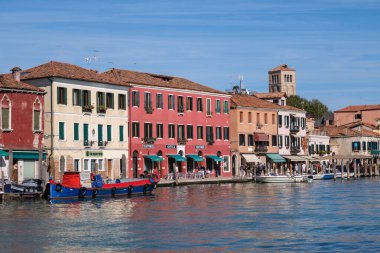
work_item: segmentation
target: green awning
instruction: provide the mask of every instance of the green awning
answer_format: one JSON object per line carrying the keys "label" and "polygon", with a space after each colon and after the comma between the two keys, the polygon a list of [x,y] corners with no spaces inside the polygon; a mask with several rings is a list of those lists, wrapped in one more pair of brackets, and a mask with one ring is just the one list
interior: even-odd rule
{"label": "green awning", "polygon": [[206,155],[206,157],[214,160],[215,161],[219,162],[223,162],[223,158],[219,157],[215,155]]}
{"label": "green awning", "polygon": [[168,157],[173,158],[178,162],[186,162],[186,158],[178,154],[171,154],[167,155]]}
{"label": "green awning", "polygon": [[380,150],[371,150],[371,155],[380,155]]}
{"label": "green awning", "polygon": [[195,154],[190,154],[185,156],[189,157],[187,158],[192,158],[194,161],[199,162],[204,161],[204,158]]}
{"label": "green awning", "polygon": [[[34,160],[38,160],[39,158],[39,152],[37,151],[13,151],[13,159],[17,159]],[[46,158],[46,152],[43,152],[42,155],[42,159],[45,160]]]}
{"label": "green awning", "polygon": [[7,151],[1,150],[0,151],[0,156],[9,156],[9,153]]}
{"label": "green awning", "polygon": [[160,156],[154,155],[146,155],[143,157],[150,159],[154,162],[157,162],[165,160]]}
{"label": "green awning", "polygon": [[277,163],[283,163],[287,161],[281,156],[282,155],[277,154],[266,154],[266,156],[274,162]]}

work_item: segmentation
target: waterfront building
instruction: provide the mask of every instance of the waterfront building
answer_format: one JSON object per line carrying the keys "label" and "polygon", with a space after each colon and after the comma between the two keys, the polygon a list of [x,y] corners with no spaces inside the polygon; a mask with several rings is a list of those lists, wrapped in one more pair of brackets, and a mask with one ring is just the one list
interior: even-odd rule
{"label": "waterfront building", "polygon": [[96,71],[65,63],[55,62],[50,62],[22,71],[21,79],[26,82],[42,89],[46,92],[44,108],[45,120],[45,145],[49,153],[49,169],[51,176],[55,179],[59,179],[64,171],[86,171],[98,173],[104,177],[113,178],[126,177],[128,154],[128,111],[127,102],[129,86],[115,80]]}
{"label": "waterfront building", "polygon": [[372,125],[375,131],[380,132],[380,104],[376,105],[362,105],[348,106],[338,110],[334,112],[334,123],[336,126],[340,126],[349,124],[353,123],[362,122],[368,125]]}
{"label": "waterfront building", "polygon": [[221,176],[231,176],[230,159],[230,139],[229,121],[230,95],[183,78],[118,69],[113,69],[105,73],[109,77],[115,78],[127,85],[131,85],[129,109],[130,121],[130,142],[129,177],[137,177],[145,171],[152,172],[157,172],[162,176],[178,171],[183,176],[188,172],[193,172],[197,168],[203,167],[214,172],[215,166],[221,166]]}
{"label": "waterfront building", "polygon": [[288,67],[288,65],[284,64],[282,64],[268,71],[269,85],[269,91],[270,93],[285,92],[286,96],[288,97],[292,95],[296,95],[296,70]]}
{"label": "waterfront building", "polygon": [[4,173],[5,177],[19,183],[26,179],[37,178],[41,179],[45,178],[44,161],[46,154],[43,148],[44,110],[44,90],[28,84],[20,80],[21,69],[16,67],[11,70],[13,74],[0,75],[0,115],[0,125],[1,129],[0,134],[0,170]]}
{"label": "waterfront building", "polygon": [[267,162],[266,155],[271,154],[278,154],[278,128],[277,126],[278,112],[282,107],[273,103],[260,99],[254,96],[246,95],[236,94],[231,97],[231,111],[230,115],[231,125],[231,139],[232,167],[233,175],[238,175],[240,166],[243,165],[253,163],[260,163],[264,164]]}

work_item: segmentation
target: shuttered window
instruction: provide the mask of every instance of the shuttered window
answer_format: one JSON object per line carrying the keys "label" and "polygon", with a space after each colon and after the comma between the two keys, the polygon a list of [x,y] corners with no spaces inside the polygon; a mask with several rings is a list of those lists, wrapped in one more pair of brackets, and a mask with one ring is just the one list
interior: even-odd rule
{"label": "shuttered window", "polygon": [[103,125],[99,124],[98,127],[98,143],[103,141]]}
{"label": "shuttered window", "polygon": [[74,123],[74,140],[79,140],[79,123]]}
{"label": "shuttered window", "polygon": [[57,104],[63,104],[67,105],[67,88],[61,87],[57,87]]}
{"label": "shuttered window", "polygon": [[64,133],[65,129],[65,123],[63,122],[59,122],[59,140],[64,140],[65,138],[65,131]]}
{"label": "shuttered window", "polygon": [[119,126],[119,141],[122,142],[124,141],[124,126]]}
{"label": "shuttered window", "polygon": [[107,141],[112,141],[112,125],[107,125]]}
{"label": "shuttered window", "polygon": [[41,114],[40,110],[33,110],[33,130],[36,131],[40,131],[41,129],[41,123],[40,118]]}

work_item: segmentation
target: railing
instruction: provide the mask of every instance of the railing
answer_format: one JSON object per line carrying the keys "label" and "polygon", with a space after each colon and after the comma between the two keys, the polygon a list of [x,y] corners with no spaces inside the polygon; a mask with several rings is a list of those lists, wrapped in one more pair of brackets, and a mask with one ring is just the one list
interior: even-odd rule
{"label": "railing", "polygon": [[260,129],[264,126],[262,124],[258,123],[256,126],[257,129]]}
{"label": "railing", "polygon": [[99,106],[97,110],[98,113],[106,113],[107,108],[104,106]]}
{"label": "railing", "polygon": [[184,113],[184,106],[178,106],[178,113]]}
{"label": "railing", "polygon": [[208,145],[213,145],[214,144],[214,140],[212,139],[208,139],[207,141]]}
{"label": "railing", "polygon": [[156,138],[150,137],[145,137],[141,139],[143,140],[142,141],[147,144],[154,144],[154,143],[156,140]]}
{"label": "railing", "polygon": [[177,143],[180,145],[186,145],[187,140],[183,138],[179,138],[178,140],[177,138]]}
{"label": "railing", "polygon": [[106,141],[98,141],[98,145],[99,147],[103,147],[107,145],[108,142]]}
{"label": "railing", "polygon": [[266,146],[256,146],[255,148],[255,152],[262,153],[266,153],[268,151],[268,147]]}
{"label": "railing", "polygon": [[82,112],[84,112],[91,113],[94,108],[94,106],[90,105],[84,105],[86,106],[82,106]]}
{"label": "railing", "polygon": [[299,132],[300,128],[298,125],[290,125],[290,132],[295,133]]}
{"label": "railing", "polygon": [[84,143],[83,141],[84,146],[90,146],[93,144],[88,140],[84,140]]}
{"label": "railing", "polygon": [[300,148],[299,147],[295,147],[293,145],[290,149],[290,153],[292,154],[296,154],[300,152]]}
{"label": "railing", "polygon": [[211,111],[207,111],[206,114],[207,116],[211,117],[212,116],[212,112]]}
{"label": "railing", "polygon": [[152,107],[145,107],[145,110],[147,114],[152,114],[154,110]]}

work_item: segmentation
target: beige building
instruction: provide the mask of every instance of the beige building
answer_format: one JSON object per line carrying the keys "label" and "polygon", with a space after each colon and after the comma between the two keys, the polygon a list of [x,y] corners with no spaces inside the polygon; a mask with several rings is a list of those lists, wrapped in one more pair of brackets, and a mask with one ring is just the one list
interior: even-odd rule
{"label": "beige building", "polygon": [[281,107],[273,103],[262,100],[254,96],[234,94],[231,99],[230,124],[230,134],[232,158],[233,175],[237,175],[240,165],[253,162],[254,163],[266,163],[267,161],[266,154],[278,154],[278,135],[277,120],[278,116],[277,111]]}
{"label": "beige building", "polygon": [[269,91],[270,93],[285,92],[287,97],[291,96],[292,95],[296,95],[296,70],[288,67],[286,64],[283,64],[269,71],[268,70],[269,86]]}
{"label": "beige building", "polygon": [[26,70],[22,75],[23,81],[41,88],[46,91],[44,112],[45,116],[45,144],[49,153],[48,160],[51,175],[55,179],[59,179],[63,171],[90,171],[112,179],[116,178],[125,177],[128,155],[128,108],[127,101],[129,87],[99,73],[70,64],[55,62],[51,62]]}

